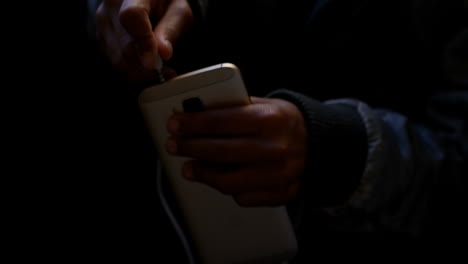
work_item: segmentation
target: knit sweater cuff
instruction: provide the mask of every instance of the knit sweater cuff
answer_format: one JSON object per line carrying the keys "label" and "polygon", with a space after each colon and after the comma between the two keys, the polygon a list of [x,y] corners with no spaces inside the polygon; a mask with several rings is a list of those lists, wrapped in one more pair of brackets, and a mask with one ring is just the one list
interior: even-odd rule
{"label": "knit sweater cuff", "polygon": [[343,204],[348,200],[359,184],[366,163],[367,149],[367,136],[365,127],[357,110],[348,105],[323,103],[298,93],[287,90],[276,90],[266,96],[287,100],[295,104],[302,113],[308,132],[308,143],[307,166],[303,178],[302,194],[309,206],[322,207],[338,206]]}

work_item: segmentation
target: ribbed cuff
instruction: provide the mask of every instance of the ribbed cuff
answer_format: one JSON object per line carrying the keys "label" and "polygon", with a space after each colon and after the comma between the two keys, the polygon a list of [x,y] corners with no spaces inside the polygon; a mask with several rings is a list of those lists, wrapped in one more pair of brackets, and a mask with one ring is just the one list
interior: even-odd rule
{"label": "ribbed cuff", "polygon": [[307,167],[303,177],[303,187],[301,191],[302,198],[306,199],[307,206],[322,207],[339,206],[347,201],[358,186],[365,167],[368,147],[366,129],[357,110],[350,106],[339,104],[325,104],[298,93],[287,90],[276,90],[266,96],[287,100],[295,104],[302,113],[308,130],[308,148]]}

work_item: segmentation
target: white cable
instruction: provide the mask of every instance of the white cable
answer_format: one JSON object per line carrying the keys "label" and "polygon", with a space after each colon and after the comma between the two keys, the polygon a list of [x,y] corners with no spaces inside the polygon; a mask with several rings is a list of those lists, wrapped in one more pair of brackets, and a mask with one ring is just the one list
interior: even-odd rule
{"label": "white cable", "polygon": [[165,82],[165,80],[164,76],[162,72],[163,64],[162,58],[161,58],[158,53],[157,60],[157,64],[155,66],[155,71],[156,69],[158,76],[160,84],[161,83]]}
{"label": "white cable", "polygon": [[164,195],[162,188],[162,172],[161,163],[158,159],[157,164],[158,168],[157,169],[156,181],[157,186],[157,190],[162,206],[173,226],[183,246],[187,256],[189,264],[195,264],[195,260],[191,249],[188,241],[182,229],[172,211]]}

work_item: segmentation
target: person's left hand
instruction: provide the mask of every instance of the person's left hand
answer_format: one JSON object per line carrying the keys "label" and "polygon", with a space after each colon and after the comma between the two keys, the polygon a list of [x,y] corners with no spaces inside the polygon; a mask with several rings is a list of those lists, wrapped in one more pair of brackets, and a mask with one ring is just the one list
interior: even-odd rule
{"label": "person's left hand", "polygon": [[171,135],[166,144],[167,151],[171,154],[190,157],[194,159],[185,163],[183,169],[183,176],[188,179],[208,184],[223,193],[232,195],[237,203],[242,206],[274,206],[283,205],[295,197],[299,189],[305,166],[307,151],[307,133],[302,115],[294,104],[280,99],[272,99],[251,97],[253,104],[239,107],[209,110],[195,113],[176,113],[168,121],[167,128]]}

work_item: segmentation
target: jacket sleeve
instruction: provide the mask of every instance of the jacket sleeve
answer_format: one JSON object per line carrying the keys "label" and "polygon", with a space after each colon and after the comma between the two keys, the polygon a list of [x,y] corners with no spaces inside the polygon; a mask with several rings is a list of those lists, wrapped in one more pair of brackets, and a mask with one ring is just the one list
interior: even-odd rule
{"label": "jacket sleeve", "polygon": [[[388,109],[376,107],[370,107],[364,102],[354,99],[341,99],[319,102],[307,96],[287,90],[277,90],[268,95],[293,102],[302,112],[306,121],[310,139],[308,149],[309,166],[304,176],[300,205],[296,210],[306,211],[300,216],[307,219],[307,211],[317,210],[332,221],[325,221],[331,229],[353,232],[398,233],[414,236],[430,233],[456,235],[466,223],[462,213],[465,206],[462,202],[467,191],[468,163],[468,101],[467,64],[468,39],[466,30],[462,30],[447,47],[444,52],[444,62],[447,79],[447,86],[439,92],[432,92],[424,110],[424,117],[413,120],[403,113]],[[297,201],[293,204],[297,207]]]}
{"label": "jacket sleeve", "polygon": [[[436,81],[440,87],[416,87],[427,102],[414,104],[418,109],[408,109],[423,113],[421,118],[415,118],[409,113],[370,102],[353,99],[328,100],[324,102],[315,100],[306,91],[311,89],[295,87],[289,90],[277,90],[267,95],[293,102],[303,113],[309,133],[308,167],[303,178],[304,184],[300,198],[289,206],[303,208],[293,213],[296,222],[313,222],[317,210],[331,221],[323,221],[330,229],[350,231],[403,233],[416,236],[426,230],[448,226],[454,230],[461,225],[461,199],[466,189],[468,135],[467,126],[468,101],[467,82],[468,69],[467,64],[468,36],[461,22],[463,5],[468,6],[466,0],[448,1],[394,1],[391,6],[385,1],[353,1],[329,0],[322,8],[321,16],[332,16],[341,12],[353,17],[361,17],[363,21],[373,21],[362,28],[363,36],[384,35],[386,40],[405,34],[421,52],[423,58],[431,62],[430,68],[444,73],[443,81]],[[389,30],[366,32],[367,25],[385,23],[394,23]],[[220,10],[212,6],[223,1],[200,0],[208,18],[212,10]],[[305,7],[303,1],[297,5],[311,16],[311,24],[318,11],[313,7]],[[426,73],[421,75],[421,85],[427,85],[432,77]],[[269,8],[283,14],[287,9],[276,9],[274,1],[269,1]],[[448,30],[443,24],[457,25]],[[447,19],[446,13],[457,13]],[[272,13],[263,9],[262,15]],[[271,25],[267,18],[260,20]],[[235,5],[242,5],[241,1],[236,1]],[[381,19],[375,21],[366,18]],[[351,38],[357,38],[361,35],[355,35]]]}

